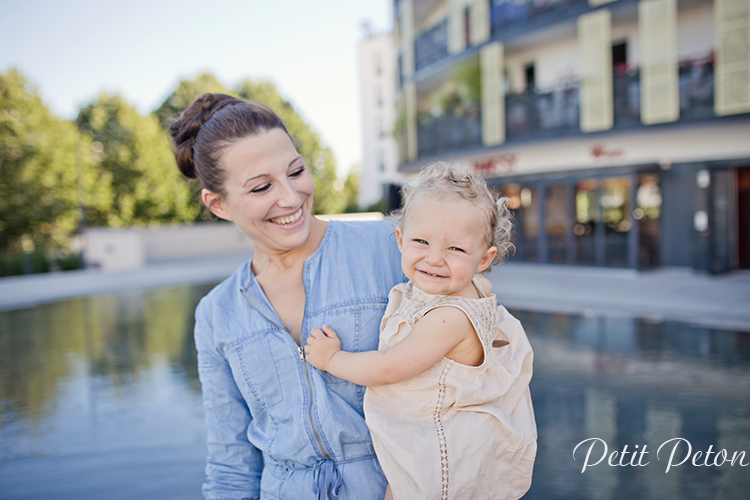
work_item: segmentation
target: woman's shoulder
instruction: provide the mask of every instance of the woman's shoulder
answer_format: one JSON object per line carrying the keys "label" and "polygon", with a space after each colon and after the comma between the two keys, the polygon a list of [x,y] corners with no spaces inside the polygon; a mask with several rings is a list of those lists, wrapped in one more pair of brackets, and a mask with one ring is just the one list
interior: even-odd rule
{"label": "woman's shoulder", "polygon": [[369,256],[394,259],[398,259],[400,268],[400,252],[397,245],[394,228],[390,220],[382,220],[378,221],[330,221],[331,243],[346,255]]}
{"label": "woman's shoulder", "polygon": [[[384,219],[385,220],[367,221],[329,221],[332,233],[336,235],[342,235],[347,237],[356,236],[368,240],[378,241],[389,240],[390,235],[395,234],[395,230],[393,224],[390,220]],[[395,236],[392,241],[395,243]]]}
{"label": "woman's shoulder", "polygon": [[220,304],[225,305],[231,302],[232,297],[236,298],[241,296],[242,288],[247,285],[250,271],[250,259],[241,265],[228,277],[211,289],[199,302],[198,309],[210,308],[215,304]]}

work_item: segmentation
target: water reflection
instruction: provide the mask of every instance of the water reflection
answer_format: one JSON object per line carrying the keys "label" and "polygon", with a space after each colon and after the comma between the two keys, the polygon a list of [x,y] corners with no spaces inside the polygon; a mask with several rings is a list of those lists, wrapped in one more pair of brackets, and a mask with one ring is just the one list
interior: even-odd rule
{"label": "water reflection", "polygon": [[59,498],[131,498],[135,495],[153,499],[161,489],[169,493],[163,498],[199,498],[205,452],[205,433],[192,336],[194,307],[211,287],[183,287],[150,292],[82,298],[26,309],[0,313],[0,489],[2,498],[40,498],[46,494]]}
{"label": "water reflection", "polygon": [[[525,499],[674,499],[745,498],[750,484],[748,468],[727,463],[720,467],[694,466],[687,462],[666,472],[669,444],[656,459],[657,448],[669,439],[682,437],[691,443],[693,453],[701,449],[703,455],[697,463],[702,464],[707,450],[746,451],[745,465],[750,461],[750,333],[711,329],[676,323],[655,323],[632,318],[574,316],[514,311],[526,328],[535,351],[535,369],[532,391],[539,432],[539,449],[532,488]],[[649,452],[642,461],[646,466],[608,466],[606,460],[582,473],[587,445],[581,447],[573,461],[573,450],[579,442],[595,436],[608,444],[608,452],[647,447]],[[684,443],[674,457],[678,464],[688,451]],[[600,445],[592,453],[591,463],[600,458],[604,448]],[[629,464],[632,454],[622,463]]]}
{"label": "water reflection", "polygon": [[[30,498],[200,498],[205,452],[205,430],[192,336],[194,307],[210,287],[184,287],[156,291],[78,299],[16,311],[0,312],[0,497],[12,499]],[[654,458],[659,444],[676,437],[686,438],[696,450],[750,450],[750,334],[620,317],[589,317],[512,311],[524,323],[535,351],[535,373],[532,390],[539,431],[539,449],[533,485],[526,499],[667,499],[744,498],[750,489],[748,466],[696,467],[687,463],[665,473],[666,460]],[[573,450],[580,441],[594,437],[604,440],[611,451],[648,445],[650,466],[609,467],[605,461],[581,473],[585,452],[573,459]]]}

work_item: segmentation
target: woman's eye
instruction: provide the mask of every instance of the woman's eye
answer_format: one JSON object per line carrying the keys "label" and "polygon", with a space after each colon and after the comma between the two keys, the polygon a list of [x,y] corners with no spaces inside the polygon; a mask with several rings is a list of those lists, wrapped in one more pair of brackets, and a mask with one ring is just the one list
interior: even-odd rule
{"label": "woman's eye", "polygon": [[251,190],[250,192],[253,193],[261,193],[266,191],[270,188],[270,184],[266,184],[264,185],[259,187]]}
{"label": "woman's eye", "polygon": [[297,177],[301,175],[304,172],[305,168],[306,167],[302,167],[288,175],[291,177]]}

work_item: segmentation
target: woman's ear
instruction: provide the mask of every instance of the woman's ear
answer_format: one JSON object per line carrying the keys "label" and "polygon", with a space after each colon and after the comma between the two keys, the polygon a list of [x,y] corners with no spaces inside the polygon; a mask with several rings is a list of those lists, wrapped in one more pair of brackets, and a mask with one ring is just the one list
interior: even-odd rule
{"label": "woman's ear", "polygon": [[493,246],[488,248],[480,261],[479,266],[477,271],[480,272],[486,269],[493,261],[497,254],[497,247]]}
{"label": "woman's ear", "polygon": [[402,245],[403,231],[401,226],[396,226],[395,231],[395,232],[397,240],[397,244],[400,251],[402,251]]}
{"label": "woman's ear", "polygon": [[201,198],[203,202],[212,213],[223,220],[233,221],[231,216],[224,206],[223,199],[219,194],[204,188],[201,192]]}

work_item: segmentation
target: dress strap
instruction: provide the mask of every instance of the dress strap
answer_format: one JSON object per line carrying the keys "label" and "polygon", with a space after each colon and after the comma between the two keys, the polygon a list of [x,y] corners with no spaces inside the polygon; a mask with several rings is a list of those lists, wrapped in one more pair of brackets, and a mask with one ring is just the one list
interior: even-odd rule
{"label": "dress strap", "polygon": [[482,297],[482,298],[486,298],[488,296],[487,295],[477,278],[480,275],[476,275],[472,278],[472,282]]}

